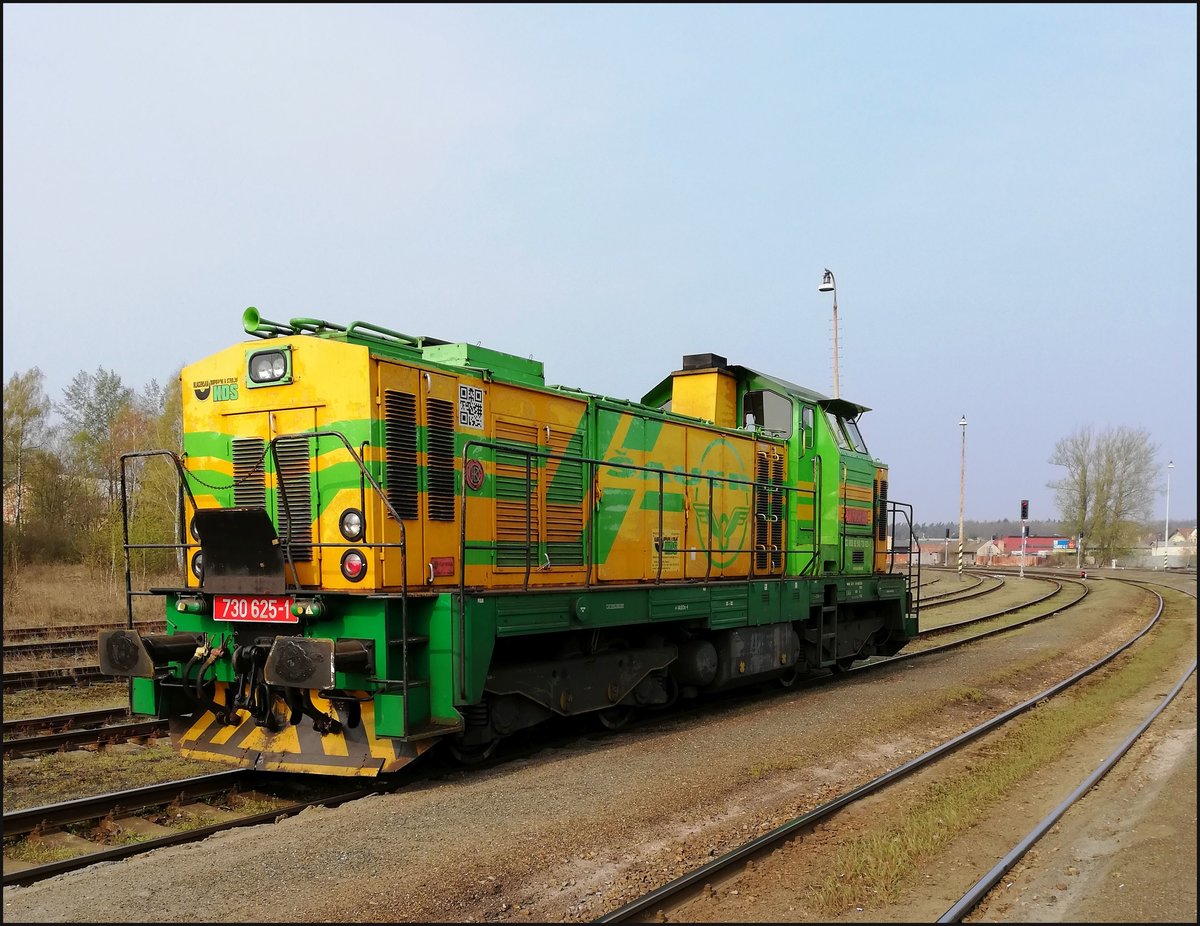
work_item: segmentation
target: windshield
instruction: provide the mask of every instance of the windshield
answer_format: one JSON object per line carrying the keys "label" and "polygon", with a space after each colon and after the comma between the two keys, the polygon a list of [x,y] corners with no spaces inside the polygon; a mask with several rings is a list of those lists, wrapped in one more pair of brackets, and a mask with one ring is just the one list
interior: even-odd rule
{"label": "windshield", "polygon": [[846,432],[855,450],[860,453],[867,454],[867,448],[855,421],[850,419],[845,419],[844,422]]}
{"label": "windshield", "polygon": [[845,450],[851,450],[863,454],[868,453],[865,443],[855,421],[851,419],[846,419],[827,411],[826,414],[830,429],[840,449]]}
{"label": "windshield", "polygon": [[839,448],[845,450],[851,449],[847,439],[840,425],[839,420],[833,413],[827,411],[826,414],[829,427]]}

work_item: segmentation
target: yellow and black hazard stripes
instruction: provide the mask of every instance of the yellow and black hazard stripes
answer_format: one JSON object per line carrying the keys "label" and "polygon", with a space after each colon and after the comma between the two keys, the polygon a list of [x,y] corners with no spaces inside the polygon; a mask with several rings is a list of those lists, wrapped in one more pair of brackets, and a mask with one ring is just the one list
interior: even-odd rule
{"label": "yellow and black hazard stripes", "polygon": [[[348,709],[319,699],[320,709],[337,717],[341,725],[339,732],[321,734],[314,728],[311,718],[304,716],[296,726],[288,725],[275,733],[260,725],[246,711],[238,712],[238,724],[225,724],[209,710],[197,716],[172,719],[171,733],[181,754],[193,758],[267,770],[350,776],[357,775],[371,776],[398,770],[428,749],[436,740],[419,740],[411,743],[388,737],[375,737],[374,703],[366,700],[360,704],[360,717],[353,727]],[[216,701],[223,704],[226,686],[219,684]]]}

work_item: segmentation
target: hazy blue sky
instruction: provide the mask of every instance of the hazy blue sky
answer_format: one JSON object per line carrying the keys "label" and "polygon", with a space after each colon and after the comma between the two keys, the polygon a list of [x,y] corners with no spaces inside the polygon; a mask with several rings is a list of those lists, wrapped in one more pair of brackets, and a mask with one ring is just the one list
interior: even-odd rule
{"label": "hazy blue sky", "polygon": [[1085,425],[1143,427],[1152,435],[1174,518],[1197,515],[1196,5],[412,6],[53,6],[4,4],[4,378],[38,365],[55,402],[76,373],[106,367],[136,389],[243,337],[239,316],[251,304],[271,319],[364,320],[409,333],[472,342],[544,361],[548,381],[635,400],[693,353],[707,352],[832,394],[832,298],[816,289],[826,266],[837,276],[841,395],[871,407],[861,426],[871,451],[891,466],[891,497],[914,504],[917,521],[958,520],[962,414],[966,414],[966,519],[1017,518],[1024,497],[1034,519],[1053,518],[1054,443]]}

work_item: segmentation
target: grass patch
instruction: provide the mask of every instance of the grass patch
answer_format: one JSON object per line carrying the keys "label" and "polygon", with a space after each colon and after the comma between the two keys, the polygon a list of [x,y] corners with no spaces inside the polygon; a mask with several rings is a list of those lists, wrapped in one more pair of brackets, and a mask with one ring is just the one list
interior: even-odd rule
{"label": "grass patch", "polygon": [[3,806],[4,812],[185,778],[228,769],[228,765],[200,761],[181,757],[168,743],[158,743],[132,751],[110,749],[56,753],[25,760],[5,761],[3,772]]}
{"label": "grass patch", "polygon": [[[48,626],[69,626],[126,621],[127,603],[123,567],[113,577],[75,564],[24,564],[18,568],[6,570],[4,587],[5,603],[4,627],[13,629]],[[135,620],[161,620],[165,613],[163,599],[153,596],[134,596],[133,603]],[[181,575],[153,576],[136,572],[131,579],[135,590],[178,585],[182,580]]]}
{"label": "grass patch", "polygon": [[82,686],[16,690],[3,694],[3,713],[6,720],[14,720],[110,708],[129,707],[129,686],[127,681]]}
{"label": "grass patch", "polygon": [[833,872],[809,892],[808,901],[821,913],[832,914],[856,905],[895,903],[916,867],[933,858],[955,838],[985,818],[1029,776],[1058,759],[1071,744],[1103,725],[1130,699],[1152,685],[1161,685],[1162,666],[1171,665],[1178,650],[1195,646],[1192,628],[1185,622],[1166,622],[1146,644],[1082,683],[1071,693],[1039,705],[1018,719],[969,769],[931,785],[898,820],[882,831],[869,834],[840,849],[832,861]]}

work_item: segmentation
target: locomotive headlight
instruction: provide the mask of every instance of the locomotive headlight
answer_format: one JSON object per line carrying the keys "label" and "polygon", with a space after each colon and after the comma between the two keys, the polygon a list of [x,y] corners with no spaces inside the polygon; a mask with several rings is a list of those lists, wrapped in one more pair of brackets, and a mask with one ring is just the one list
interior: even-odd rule
{"label": "locomotive headlight", "polygon": [[341,559],[341,570],[344,577],[350,581],[355,582],[360,581],[366,573],[367,564],[362,552],[355,550],[348,550]]}
{"label": "locomotive headlight", "polygon": [[202,580],[203,568],[203,555],[202,551],[197,551],[193,556],[191,560],[191,570],[193,574],[198,580]]}
{"label": "locomotive headlight", "polygon": [[353,542],[360,540],[363,535],[363,517],[361,512],[356,509],[347,509],[342,514],[339,520],[339,527],[344,539]]}
{"label": "locomotive headlight", "polygon": [[250,387],[291,382],[291,360],[290,349],[278,348],[276,349],[255,351],[249,354],[247,360],[247,370]]}

